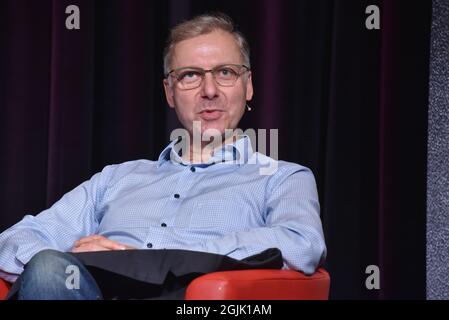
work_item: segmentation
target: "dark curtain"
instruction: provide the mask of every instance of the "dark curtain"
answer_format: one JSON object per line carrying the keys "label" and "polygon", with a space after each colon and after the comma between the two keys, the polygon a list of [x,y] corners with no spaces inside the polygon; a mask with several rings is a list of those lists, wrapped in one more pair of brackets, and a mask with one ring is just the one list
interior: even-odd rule
{"label": "dark curtain", "polygon": [[[0,7],[0,231],[14,224],[26,214],[37,214],[106,165],[142,158],[155,159],[168,141],[171,130],[179,126],[173,110],[167,107],[163,94],[162,50],[169,27],[196,14],[212,11],[223,11],[232,17],[250,41],[255,96],[251,104],[253,111],[244,116],[240,128],[279,128],[279,158],[311,167],[317,180],[328,252],[326,267],[332,276],[331,297],[338,299],[360,298],[364,299],[425,298],[425,255],[427,103],[431,1],[296,0],[288,1],[262,0],[178,1],[2,0]],[[381,30],[367,30],[365,7],[372,4],[380,6]],[[67,30],[65,7],[77,4],[81,12],[81,30]],[[366,266],[380,266],[381,290],[368,290],[365,286]]]}

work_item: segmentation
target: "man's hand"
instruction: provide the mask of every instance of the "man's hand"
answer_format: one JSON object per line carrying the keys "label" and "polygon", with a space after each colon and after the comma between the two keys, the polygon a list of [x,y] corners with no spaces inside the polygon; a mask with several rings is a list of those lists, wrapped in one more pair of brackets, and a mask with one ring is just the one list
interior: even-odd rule
{"label": "man's hand", "polygon": [[136,249],[133,247],[129,246],[110,240],[105,237],[98,235],[92,235],[90,236],[84,237],[80,239],[74,243],[74,247],[72,248],[72,252],[76,253],[77,252],[100,251],[119,250]]}

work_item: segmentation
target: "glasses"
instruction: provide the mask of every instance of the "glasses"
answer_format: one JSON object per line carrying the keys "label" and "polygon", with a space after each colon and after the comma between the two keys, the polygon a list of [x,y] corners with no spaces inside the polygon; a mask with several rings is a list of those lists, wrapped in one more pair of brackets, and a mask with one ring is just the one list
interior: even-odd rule
{"label": "glasses", "polygon": [[232,64],[227,64],[218,66],[212,69],[207,70],[195,67],[185,67],[172,70],[167,73],[166,77],[172,76],[176,81],[177,87],[182,90],[188,90],[198,88],[202,83],[205,77],[206,73],[210,72],[218,85],[228,87],[234,86],[237,80],[241,75],[250,70],[250,68],[244,65]]}

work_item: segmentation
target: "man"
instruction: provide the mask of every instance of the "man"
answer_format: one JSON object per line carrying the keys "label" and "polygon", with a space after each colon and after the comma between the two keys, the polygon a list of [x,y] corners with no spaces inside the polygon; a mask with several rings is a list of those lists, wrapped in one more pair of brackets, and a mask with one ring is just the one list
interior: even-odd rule
{"label": "man", "polygon": [[[163,81],[168,105],[174,110],[188,134],[172,141],[162,152],[157,161],[139,160],[107,166],[93,177],[65,195],[51,207],[35,217],[30,215],[0,235],[0,277],[12,282],[21,274],[15,288],[19,299],[40,298],[95,299],[106,297],[98,285],[105,273],[95,273],[98,269],[111,271],[107,275],[118,274],[151,284],[154,275],[161,268],[174,271],[174,261],[180,256],[205,252],[197,259],[209,259],[206,253],[223,256],[243,262],[271,248],[278,248],[282,253],[284,268],[297,269],[311,275],[324,259],[326,250],[319,213],[319,205],[314,178],[310,170],[297,164],[274,160],[252,150],[248,135],[229,134],[229,129],[236,129],[253,94],[248,44],[242,35],[236,31],[230,19],[223,15],[201,15],[172,29],[164,55],[164,66],[166,77]],[[78,290],[67,290],[67,272],[61,272],[61,267],[75,266],[80,271],[81,281]],[[123,267],[122,250],[126,252],[127,259],[138,259],[126,264],[137,268],[142,260],[146,268],[130,271]],[[260,174],[261,165],[275,161],[276,171],[269,175]],[[195,143],[195,133],[201,134],[200,144]],[[85,268],[91,262],[97,269]],[[167,252],[173,255],[168,259]]]}

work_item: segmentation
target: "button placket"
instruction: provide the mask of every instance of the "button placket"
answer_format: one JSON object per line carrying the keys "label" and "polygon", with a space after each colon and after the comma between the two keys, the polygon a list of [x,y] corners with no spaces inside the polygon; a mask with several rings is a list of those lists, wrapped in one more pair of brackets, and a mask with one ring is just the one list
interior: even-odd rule
{"label": "button placket", "polygon": [[[169,232],[168,227],[176,227],[177,212],[180,212],[180,208],[183,204],[186,197],[188,197],[189,191],[195,183],[197,175],[193,173],[189,167],[184,167],[182,171],[180,171],[176,184],[172,190],[171,198],[166,207],[165,214],[162,215],[159,226],[162,230],[162,234],[161,245],[166,239],[166,232]],[[196,167],[194,171],[197,171]]]}

